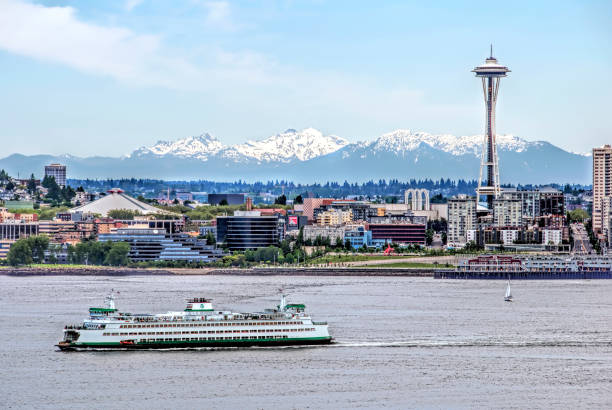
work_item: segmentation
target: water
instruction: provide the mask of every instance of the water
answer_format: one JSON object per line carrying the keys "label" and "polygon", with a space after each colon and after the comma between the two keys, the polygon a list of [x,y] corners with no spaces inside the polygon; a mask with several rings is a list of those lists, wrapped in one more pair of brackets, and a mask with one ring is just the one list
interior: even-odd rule
{"label": "water", "polygon": [[[241,277],[219,276],[175,277],[35,277],[17,278],[0,276],[0,333],[2,337],[0,387],[1,406],[11,408],[314,408],[612,408],[612,281],[518,281],[513,283],[514,303],[504,302],[505,281],[438,281],[423,278],[301,277]],[[61,339],[63,325],[81,321],[89,306],[100,305],[111,287],[121,292],[116,301],[120,309],[133,312],[154,312],[184,309],[184,299],[194,296],[212,297],[216,306],[248,311],[275,306],[280,286],[289,294],[289,302],[304,302],[316,320],[327,320],[337,345],[310,347],[141,351],[58,352],[53,345]]]}

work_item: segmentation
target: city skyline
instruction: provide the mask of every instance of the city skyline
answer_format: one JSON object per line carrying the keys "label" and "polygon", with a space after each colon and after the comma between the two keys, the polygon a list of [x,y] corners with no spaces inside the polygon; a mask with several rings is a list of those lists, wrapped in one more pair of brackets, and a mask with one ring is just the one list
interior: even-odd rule
{"label": "city skyline", "polygon": [[[504,114],[498,125],[498,134],[513,134],[532,140],[545,140],[570,151],[586,153],[608,141],[612,120],[605,115],[606,98],[612,88],[606,72],[612,57],[609,46],[611,6],[601,1],[581,5],[549,3],[519,6],[496,6],[484,11],[477,5],[389,3],[375,9],[364,3],[298,3],[186,2],[170,8],[163,3],[147,1],[119,1],[85,5],[73,1],[33,2],[5,0],[0,3],[0,61],[4,67],[3,132],[7,155],[14,152],[27,154],[120,155],[163,138],[169,140],[209,132],[229,144],[276,134],[286,128],[314,127],[353,141],[371,138],[394,129],[407,128],[420,131],[461,135],[483,134],[481,96],[473,78],[465,73],[486,56],[491,41],[497,54],[513,68],[512,84],[506,84],[498,107]],[[482,25],[482,21],[502,15],[495,26]]]}

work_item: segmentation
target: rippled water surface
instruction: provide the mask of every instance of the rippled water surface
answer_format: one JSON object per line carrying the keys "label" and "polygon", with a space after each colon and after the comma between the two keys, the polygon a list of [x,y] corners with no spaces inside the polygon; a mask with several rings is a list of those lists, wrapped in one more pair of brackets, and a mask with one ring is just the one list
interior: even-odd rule
{"label": "rippled water surface", "polygon": [[[2,337],[0,387],[1,407],[72,408],[427,408],[612,408],[612,281],[523,281],[513,283],[514,304],[502,301],[506,284],[498,281],[438,281],[420,278],[292,277],[241,277],[219,276],[177,277],[37,277],[17,278],[0,276],[0,333]],[[254,312],[277,304],[278,289],[282,287],[289,296],[289,302],[305,302],[315,320],[327,320],[337,344],[320,347],[259,348],[206,350],[58,352],[53,345],[61,339],[63,325],[81,321],[90,306],[100,305],[110,288],[121,291],[116,303],[121,310],[140,313],[183,309],[186,297],[205,296],[212,298],[216,307]]]}

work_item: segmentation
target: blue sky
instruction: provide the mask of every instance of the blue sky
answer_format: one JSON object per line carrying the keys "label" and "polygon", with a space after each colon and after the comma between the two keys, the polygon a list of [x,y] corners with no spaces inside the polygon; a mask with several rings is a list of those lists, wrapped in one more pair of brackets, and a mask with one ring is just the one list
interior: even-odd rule
{"label": "blue sky", "polygon": [[470,71],[486,57],[492,41],[495,55],[513,71],[501,84],[498,108],[498,133],[510,133],[532,140],[546,140],[571,151],[583,152],[612,141],[612,117],[610,113],[612,45],[612,2],[555,2],[355,1],[211,1],[113,0],[93,2],[0,0],[0,133],[4,156],[14,152],[86,155],[122,155],[161,139],[175,139],[208,131],[228,144],[266,137],[289,128],[313,127],[354,141],[372,138],[399,128],[459,135],[481,134],[484,124],[481,87]]}

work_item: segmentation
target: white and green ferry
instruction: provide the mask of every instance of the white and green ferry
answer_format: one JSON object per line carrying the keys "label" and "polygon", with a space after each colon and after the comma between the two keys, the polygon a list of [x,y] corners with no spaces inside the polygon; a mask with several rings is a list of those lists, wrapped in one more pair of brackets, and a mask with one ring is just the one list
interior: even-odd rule
{"label": "white and green ferry", "polygon": [[93,307],[89,309],[89,318],[85,319],[82,324],[64,327],[64,339],[56,345],[62,350],[76,350],[108,348],[139,349],[156,349],[202,347],[231,347],[329,344],[332,340],[326,322],[315,322],[305,311],[305,304],[287,304],[283,294],[277,308],[254,313],[240,313],[213,309],[211,300],[204,298],[195,298],[188,301],[185,311],[170,312],[159,314],[135,314],[120,312],[116,309],[113,293],[106,297],[106,307]]}

